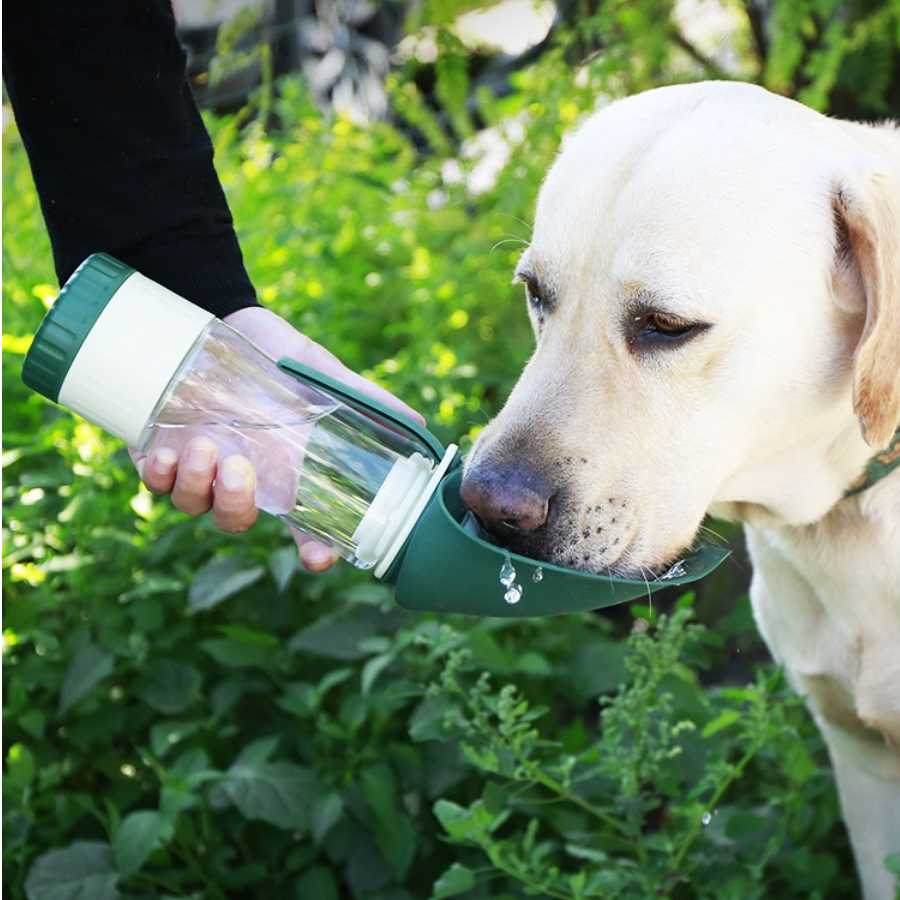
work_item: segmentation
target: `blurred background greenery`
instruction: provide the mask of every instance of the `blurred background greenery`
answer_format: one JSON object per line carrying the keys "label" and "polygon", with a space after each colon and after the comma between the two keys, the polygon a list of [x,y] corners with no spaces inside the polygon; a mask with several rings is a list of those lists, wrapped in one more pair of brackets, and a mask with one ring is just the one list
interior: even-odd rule
{"label": "blurred background greenery", "polygon": [[[58,288],[21,141],[5,110],[3,140],[4,896],[34,900],[196,897],[386,900],[523,897],[846,898],[855,884],[825,754],[814,728],[774,672],[754,631],[745,594],[749,570],[736,527],[714,524],[736,553],[688,599],[662,595],[648,607],[528,623],[410,615],[393,606],[388,589],[346,566],[318,578],[298,572],[293,546],[278,522],[264,521],[240,538],[220,534],[206,519],[189,519],[140,487],[123,446],[26,391],[18,376],[32,334]],[[565,135],[602,103],[657,85],[708,78],[752,80],[829,113],[861,119],[900,115],[900,3],[896,0],[561,0],[553,2],[272,0],[259,4],[176,4],[196,95],[204,108],[251,276],[264,303],[422,411],[438,436],[467,445],[503,402],[533,345],[520,290],[509,284],[515,260],[527,242],[537,186]],[[658,615],[691,604],[705,627],[685,627],[681,612],[657,631]]]}

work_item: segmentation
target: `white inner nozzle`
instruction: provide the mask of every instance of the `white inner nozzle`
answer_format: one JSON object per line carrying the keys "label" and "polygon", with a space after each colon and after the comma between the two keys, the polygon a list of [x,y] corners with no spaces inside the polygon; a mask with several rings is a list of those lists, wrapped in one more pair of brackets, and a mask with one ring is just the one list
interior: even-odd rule
{"label": "white inner nozzle", "polygon": [[356,546],[356,558],[369,565],[379,564],[374,574],[380,578],[388,568],[408,536],[425,506],[456,454],[457,448],[451,444],[439,465],[432,470],[432,462],[419,453],[397,460],[385,479],[351,539]]}
{"label": "white inner nozzle", "polygon": [[362,562],[372,566],[380,560],[409,509],[426,484],[431,472],[431,464],[422,454],[414,453],[410,457],[398,459],[392,467],[351,539],[356,546],[356,556]]}

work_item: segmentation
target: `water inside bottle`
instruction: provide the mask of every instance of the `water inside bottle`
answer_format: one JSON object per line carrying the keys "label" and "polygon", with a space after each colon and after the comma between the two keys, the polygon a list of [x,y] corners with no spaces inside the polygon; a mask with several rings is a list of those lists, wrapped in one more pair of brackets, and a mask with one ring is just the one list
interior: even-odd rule
{"label": "water inside bottle", "polygon": [[217,323],[195,346],[174,375],[147,428],[140,449],[169,445],[178,452],[192,435],[208,435],[218,444],[220,459],[237,453],[250,459],[257,471],[256,506],[333,548],[339,555],[364,569],[372,564],[357,559],[353,535],[396,461],[410,457],[420,449],[413,441],[360,413],[321,390],[305,385],[278,369],[270,358],[224,323]]}
{"label": "water inside bottle", "polygon": [[390,470],[403,452],[408,456],[416,452],[414,444],[391,432],[386,437],[367,418],[343,406],[340,410],[292,422],[251,422],[238,420],[231,412],[216,413],[187,410],[170,411],[165,420],[152,423],[146,450],[165,445],[179,452],[192,436],[209,436],[218,446],[220,459],[236,454],[248,457],[257,470],[256,506],[331,547],[348,561],[366,568],[372,563],[357,560],[353,536]]}

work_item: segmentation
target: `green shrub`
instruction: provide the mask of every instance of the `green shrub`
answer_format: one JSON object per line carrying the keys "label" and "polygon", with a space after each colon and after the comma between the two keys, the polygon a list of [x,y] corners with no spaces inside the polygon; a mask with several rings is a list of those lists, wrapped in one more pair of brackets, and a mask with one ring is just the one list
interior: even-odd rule
{"label": "green shrub", "polygon": [[[472,620],[405,613],[393,606],[388,589],[346,566],[316,579],[298,572],[293,546],[277,521],[261,521],[248,536],[228,537],[204,519],[188,519],[140,487],[122,446],[27,391],[18,379],[23,353],[55,289],[50,254],[21,145],[12,129],[4,135],[3,197],[4,561],[4,895],[13,898],[313,898],[498,900],[517,897],[838,898],[852,894],[854,880],[824,750],[811,722],[770,666],[734,663],[764,659],[735,567],[725,568],[697,588],[696,607],[715,630],[688,623],[686,607],[656,621],[649,610],[532,621]],[[508,284],[540,181],[565,132],[593,108],[598,95],[645,86],[672,62],[648,34],[641,65],[620,51],[597,56],[574,81],[562,50],[515,77],[513,93],[501,101],[479,94],[479,115],[508,140],[509,155],[477,192],[468,189],[497,143],[462,153],[412,81],[401,77],[392,88],[398,110],[431,144],[423,154],[402,130],[383,123],[364,128],[314,110],[298,81],[285,81],[268,109],[283,127],[270,133],[242,118],[209,121],[251,275],[265,303],[423,411],[442,439],[471,436],[496,412],[533,344],[519,291]],[[639,37],[642,19],[622,3],[605,27]],[[465,71],[447,60],[441,97],[466,96]],[[467,134],[467,109],[456,106],[455,132]]]}

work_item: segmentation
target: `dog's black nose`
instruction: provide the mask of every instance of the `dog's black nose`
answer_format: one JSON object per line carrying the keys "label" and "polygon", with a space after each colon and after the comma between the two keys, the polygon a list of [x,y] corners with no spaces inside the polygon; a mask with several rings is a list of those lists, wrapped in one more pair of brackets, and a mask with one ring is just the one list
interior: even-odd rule
{"label": "dog's black nose", "polygon": [[518,467],[502,467],[480,466],[466,472],[459,492],[463,502],[482,522],[487,529],[499,538],[506,538],[517,532],[533,532],[546,522],[549,510],[549,504],[554,492],[548,480],[541,473]]}

